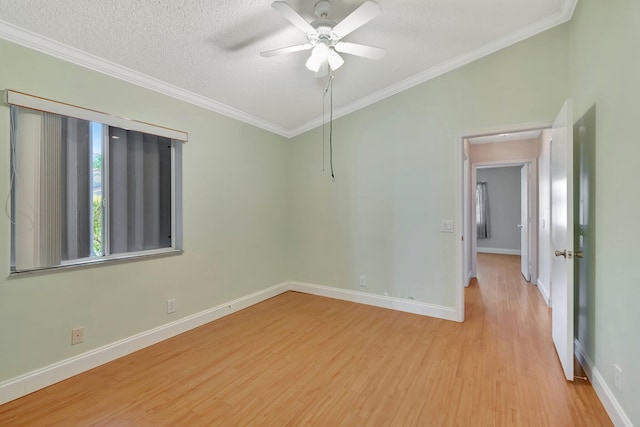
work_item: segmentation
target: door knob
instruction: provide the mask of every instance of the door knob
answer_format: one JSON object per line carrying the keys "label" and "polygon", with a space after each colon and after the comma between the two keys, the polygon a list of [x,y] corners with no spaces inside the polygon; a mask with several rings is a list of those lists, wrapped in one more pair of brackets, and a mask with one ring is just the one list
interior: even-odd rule
{"label": "door knob", "polygon": [[575,257],[579,258],[583,258],[583,251],[576,251],[575,253]]}
{"label": "door knob", "polygon": [[564,257],[565,259],[567,256],[566,250],[564,251],[555,250],[555,256],[559,257],[560,256]]}
{"label": "door knob", "polygon": [[523,228],[525,226],[522,224],[517,224],[518,229],[519,228]]}

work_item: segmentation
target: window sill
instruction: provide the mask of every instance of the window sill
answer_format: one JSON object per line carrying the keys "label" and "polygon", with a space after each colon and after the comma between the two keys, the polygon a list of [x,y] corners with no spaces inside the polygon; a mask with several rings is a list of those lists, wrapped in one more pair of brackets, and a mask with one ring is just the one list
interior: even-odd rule
{"label": "window sill", "polygon": [[39,275],[82,269],[140,261],[150,259],[181,255],[185,252],[181,249],[177,249],[169,248],[168,249],[145,251],[138,253],[131,253],[119,255],[113,255],[109,257],[104,257],[81,260],[73,263],[56,266],[20,271],[11,271],[7,279],[15,279],[28,276]]}

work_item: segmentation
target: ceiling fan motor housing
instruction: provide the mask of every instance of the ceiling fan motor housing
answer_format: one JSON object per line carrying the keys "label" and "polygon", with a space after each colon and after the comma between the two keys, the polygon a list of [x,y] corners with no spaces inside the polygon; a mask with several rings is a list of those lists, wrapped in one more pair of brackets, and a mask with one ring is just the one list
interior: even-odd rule
{"label": "ceiling fan motor housing", "polygon": [[335,26],[335,22],[326,20],[317,20],[312,23],[312,26],[316,29],[316,33],[312,34],[307,34],[308,41],[314,45],[318,43],[325,43],[331,46],[335,45],[339,41],[339,37],[336,36],[332,31],[333,27]]}
{"label": "ceiling fan motor housing", "polygon": [[317,17],[322,19],[327,17],[328,16],[331,9],[331,5],[330,1],[326,0],[320,0],[315,4],[314,8],[314,12]]}

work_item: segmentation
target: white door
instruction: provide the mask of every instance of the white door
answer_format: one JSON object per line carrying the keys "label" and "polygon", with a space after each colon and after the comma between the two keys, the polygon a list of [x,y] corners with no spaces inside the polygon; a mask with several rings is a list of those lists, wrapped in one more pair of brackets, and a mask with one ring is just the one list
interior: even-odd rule
{"label": "white door", "polygon": [[521,172],[521,195],[520,224],[518,224],[520,231],[521,253],[521,272],[525,279],[525,280],[530,281],[529,241],[529,221],[528,204],[529,196],[528,192],[529,170],[529,163],[522,165]]}
{"label": "white door", "polygon": [[551,250],[554,255],[551,267],[552,337],[567,380],[573,381],[574,331],[574,302],[573,293],[574,262],[573,255],[574,251],[573,206],[573,118],[571,101],[566,101],[556,120],[553,124],[551,150]]}

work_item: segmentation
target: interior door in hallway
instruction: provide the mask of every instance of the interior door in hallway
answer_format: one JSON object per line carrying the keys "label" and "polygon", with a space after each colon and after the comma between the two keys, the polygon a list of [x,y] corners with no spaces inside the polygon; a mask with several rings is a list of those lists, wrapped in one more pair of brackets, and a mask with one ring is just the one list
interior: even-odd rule
{"label": "interior door in hallway", "polygon": [[531,281],[530,256],[530,244],[529,233],[530,227],[529,204],[529,164],[525,163],[521,168],[521,175],[520,184],[521,188],[520,201],[520,224],[518,224],[520,231],[521,261],[521,271],[523,276],[528,282]]}
{"label": "interior door in hallway", "polygon": [[551,248],[554,254],[551,267],[552,337],[567,380],[573,381],[574,377],[573,367],[574,345],[574,290],[573,286],[574,272],[574,261],[573,257],[574,249],[573,190],[573,119],[571,101],[566,101],[553,125],[552,133],[551,154]]}

